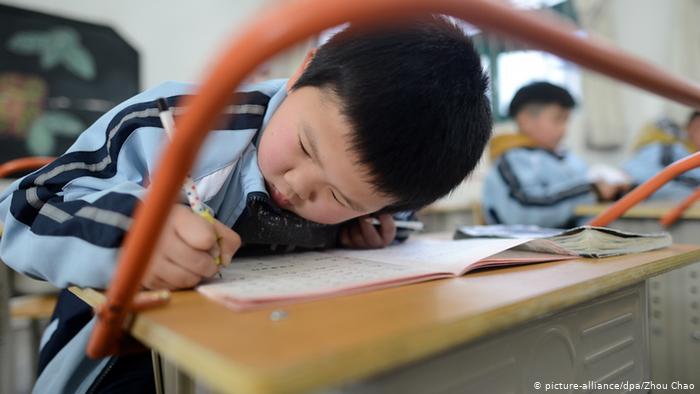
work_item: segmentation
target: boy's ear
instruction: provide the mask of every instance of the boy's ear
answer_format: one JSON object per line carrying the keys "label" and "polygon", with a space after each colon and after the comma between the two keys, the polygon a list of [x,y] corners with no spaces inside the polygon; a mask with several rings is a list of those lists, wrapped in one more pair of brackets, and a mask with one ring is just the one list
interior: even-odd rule
{"label": "boy's ear", "polygon": [[306,55],[301,65],[297,69],[287,82],[286,87],[288,93],[296,82],[301,76],[310,62],[313,58],[316,52],[316,48],[312,48],[314,49],[309,50]]}

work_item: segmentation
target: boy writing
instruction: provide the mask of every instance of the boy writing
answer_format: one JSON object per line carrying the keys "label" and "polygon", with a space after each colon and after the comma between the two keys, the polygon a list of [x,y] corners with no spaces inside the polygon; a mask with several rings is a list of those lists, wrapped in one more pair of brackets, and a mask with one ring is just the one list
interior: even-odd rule
{"label": "boy writing", "polygon": [[[381,247],[393,241],[396,229],[389,213],[415,210],[448,193],[473,170],[491,133],[491,116],[485,93],[487,84],[478,55],[462,30],[441,17],[430,17],[380,30],[360,30],[354,25],[335,36],[306,61],[298,73],[287,81],[273,81],[244,87],[233,95],[235,104],[222,118],[220,129],[211,132],[191,173],[200,195],[218,219],[213,226],[181,204],[174,206],[142,286],[154,289],[190,288],[217,271],[213,256],[221,255],[226,262],[249,246],[275,248],[364,247]],[[0,196],[0,216],[5,228],[0,244],[0,257],[13,268],[63,287],[72,284],[102,288],[108,285],[122,239],[130,224],[132,211],[147,189],[150,175],[167,140],[155,104],[162,96],[177,114],[180,97],[189,93],[192,87],[169,83],[138,95],[113,109],[82,134],[69,151],[50,165],[18,181]],[[153,384],[148,357],[131,356],[89,361],[83,353],[92,325],[90,311],[64,292],[44,338],[36,391],[48,390],[69,392],[150,391]],[[381,214],[379,230],[368,221],[368,214]]]}
{"label": "boy writing", "polygon": [[519,89],[512,100],[509,109],[509,116],[515,120],[519,133],[495,136],[491,142],[490,153],[493,165],[485,180],[482,197],[483,214],[488,224],[527,224],[548,227],[575,227],[574,209],[576,205],[593,203],[596,199],[596,194],[602,199],[612,199],[621,188],[603,182],[591,183],[587,176],[588,166],[573,153],[557,149],[565,133],[570,112],[575,104],[573,97],[565,89],[547,82],[534,82]]}

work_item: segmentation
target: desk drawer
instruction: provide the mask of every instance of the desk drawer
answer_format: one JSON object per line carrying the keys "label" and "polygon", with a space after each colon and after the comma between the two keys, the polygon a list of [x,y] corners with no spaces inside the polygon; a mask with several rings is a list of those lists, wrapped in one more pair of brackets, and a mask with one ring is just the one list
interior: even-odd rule
{"label": "desk drawer", "polygon": [[[583,383],[640,382],[649,379],[648,325],[645,282],[540,319],[454,350],[442,355],[333,391],[347,393],[542,393],[546,383]],[[540,391],[534,388],[535,381],[542,384]]]}

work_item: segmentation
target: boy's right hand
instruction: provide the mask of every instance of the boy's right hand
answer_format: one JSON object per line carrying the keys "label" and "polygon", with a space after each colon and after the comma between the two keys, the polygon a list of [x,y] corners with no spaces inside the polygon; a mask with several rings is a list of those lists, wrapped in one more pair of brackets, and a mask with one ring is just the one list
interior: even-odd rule
{"label": "boy's right hand", "polygon": [[167,289],[171,290],[194,287],[203,279],[213,276],[220,269],[215,263],[215,257],[221,254],[223,264],[228,264],[237,250],[241,245],[241,240],[237,233],[222,223],[217,221],[213,224],[196,214],[187,206],[177,204],[173,207],[142,283],[146,289]]}

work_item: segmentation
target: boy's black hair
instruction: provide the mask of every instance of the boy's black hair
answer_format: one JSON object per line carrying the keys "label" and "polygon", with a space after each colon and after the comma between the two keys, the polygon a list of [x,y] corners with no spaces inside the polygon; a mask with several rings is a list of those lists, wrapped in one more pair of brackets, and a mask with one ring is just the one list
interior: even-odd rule
{"label": "boy's black hair", "polygon": [[575,101],[569,92],[565,89],[559,86],[546,82],[541,81],[531,83],[520,88],[514,96],[510,104],[508,113],[511,118],[515,118],[524,108],[530,105],[541,105],[556,104],[564,108],[569,109],[575,107]]}
{"label": "boy's black hair", "polygon": [[690,114],[686,123],[686,126],[689,126],[692,121],[697,117],[700,117],[700,111],[696,110]]}
{"label": "boy's black hair", "polygon": [[328,89],[339,98],[342,113],[348,120],[354,133],[351,137],[352,149],[359,154],[359,162],[369,168],[367,176],[377,192],[395,198],[395,203],[383,210],[389,212],[420,208],[449,193],[469,175],[479,161],[491,133],[492,123],[489,101],[485,95],[489,80],[483,71],[479,56],[464,31],[444,17],[430,16],[393,25],[389,28],[372,29],[359,25],[352,25],[337,34],[317,50],[314,57],[293,87],[295,89],[307,86]]}

